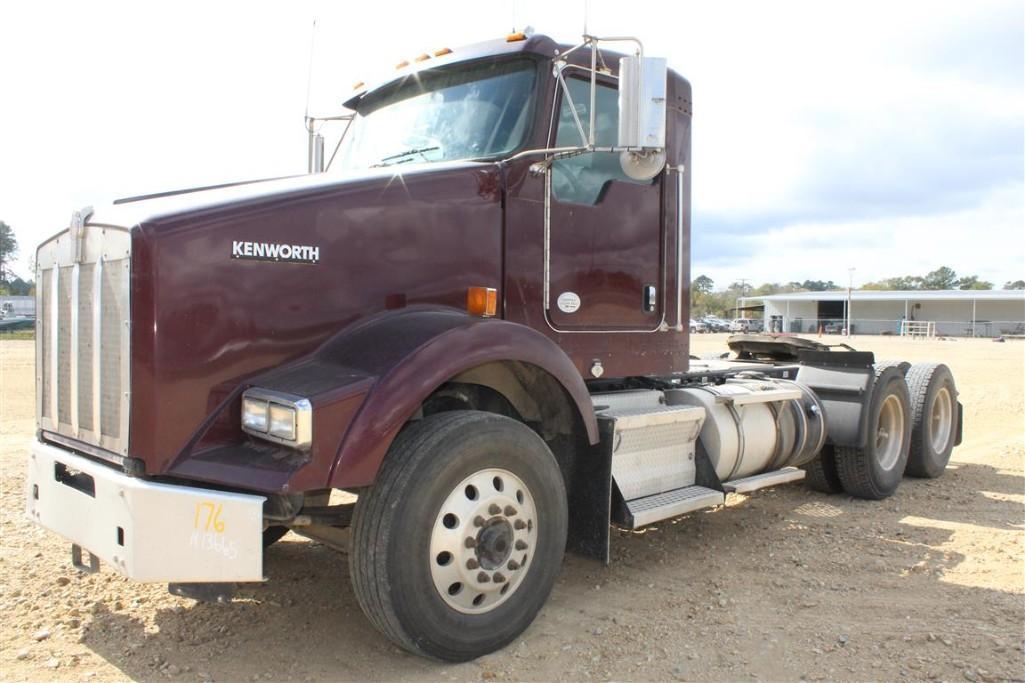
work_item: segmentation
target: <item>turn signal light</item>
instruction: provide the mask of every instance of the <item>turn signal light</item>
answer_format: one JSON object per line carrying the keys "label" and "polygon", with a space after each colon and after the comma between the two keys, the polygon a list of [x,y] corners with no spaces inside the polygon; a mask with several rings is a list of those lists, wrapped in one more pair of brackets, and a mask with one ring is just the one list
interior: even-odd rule
{"label": "turn signal light", "polygon": [[496,315],[497,307],[497,290],[493,288],[483,287],[470,287],[468,291],[467,302],[467,311],[472,315],[478,315],[484,317],[491,317]]}
{"label": "turn signal light", "polygon": [[506,35],[506,42],[514,42],[523,41],[527,39],[527,35],[523,32],[517,32]]}

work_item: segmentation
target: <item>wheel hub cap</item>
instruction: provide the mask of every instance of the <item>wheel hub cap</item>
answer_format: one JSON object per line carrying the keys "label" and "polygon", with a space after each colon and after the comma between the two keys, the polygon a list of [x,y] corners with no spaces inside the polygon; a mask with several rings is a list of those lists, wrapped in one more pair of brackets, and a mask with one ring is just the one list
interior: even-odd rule
{"label": "wheel hub cap", "polygon": [[876,454],[880,467],[884,470],[890,470],[895,466],[901,455],[903,447],[904,425],[905,416],[902,404],[896,395],[891,395],[886,397],[881,407],[876,435]]}
{"label": "wheel hub cap", "polygon": [[461,612],[475,614],[488,612],[507,600],[520,585],[532,561],[537,537],[535,503],[524,482],[509,471],[490,467],[469,476],[453,489],[442,504],[432,528],[429,560],[432,579],[440,597],[451,607]]}
{"label": "wheel hub cap", "polygon": [[930,440],[934,453],[941,453],[945,451],[951,435],[953,419],[953,401],[947,387],[942,387],[937,393],[933,402],[930,418]]}

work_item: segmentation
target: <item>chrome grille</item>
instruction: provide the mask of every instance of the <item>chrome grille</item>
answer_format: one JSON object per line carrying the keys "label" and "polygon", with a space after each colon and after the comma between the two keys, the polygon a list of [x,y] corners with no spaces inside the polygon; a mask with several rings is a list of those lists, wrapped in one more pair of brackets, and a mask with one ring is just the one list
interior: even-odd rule
{"label": "chrome grille", "polygon": [[109,227],[85,226],[77,241],[69,230],[41,245],[37,253],[37,418],[41,429],[64,435],[120,455],[126,455],[128,448],[129,382],[129,339],[130,235],[128,231]]}

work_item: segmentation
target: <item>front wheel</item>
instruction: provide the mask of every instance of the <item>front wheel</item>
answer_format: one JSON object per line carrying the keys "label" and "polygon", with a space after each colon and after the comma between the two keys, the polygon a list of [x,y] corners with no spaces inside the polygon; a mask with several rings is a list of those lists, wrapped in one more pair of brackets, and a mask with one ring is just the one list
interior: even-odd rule
{"label": "front wheel", "polygon": [[525,425],[506,417],[474,411],[456,411],[436,414],[409,424],[395,440],[372,488],[360,495],[354,517],[350,571],[357,600],[370,620],[395,643],[414,653],[446,661],[467,661],[507,645],[527,628],[547,599],[561,566],[566,540],[568,515],[565,489],[559,466],[544,441]]}

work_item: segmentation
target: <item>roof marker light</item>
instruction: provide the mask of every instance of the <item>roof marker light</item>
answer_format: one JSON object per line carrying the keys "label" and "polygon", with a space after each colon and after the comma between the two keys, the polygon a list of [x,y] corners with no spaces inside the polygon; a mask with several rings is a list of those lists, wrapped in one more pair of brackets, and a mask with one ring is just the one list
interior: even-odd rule
{"label": "roof marker light", "polygon": [[527,34],[524,32],[517,32],[509,34],[505,37],[506,42],[514,42],[523,41],[527,39]]}
{"label": "roof marker light", "polygon": [[413,60],[418,63],[430,59],[430,55],[426,53],[423,53],[418,56]]}
{"label": "roof marker light", "polygon": [[433,53],[434,57],[439,57],[453,53],[452,50],[446,47],[437,50]]}
{"label": "roof marker light", "polygon": [[409,61],[407,60],[403,60],[397,64],[395,68],[398,70],[409,66]]}

